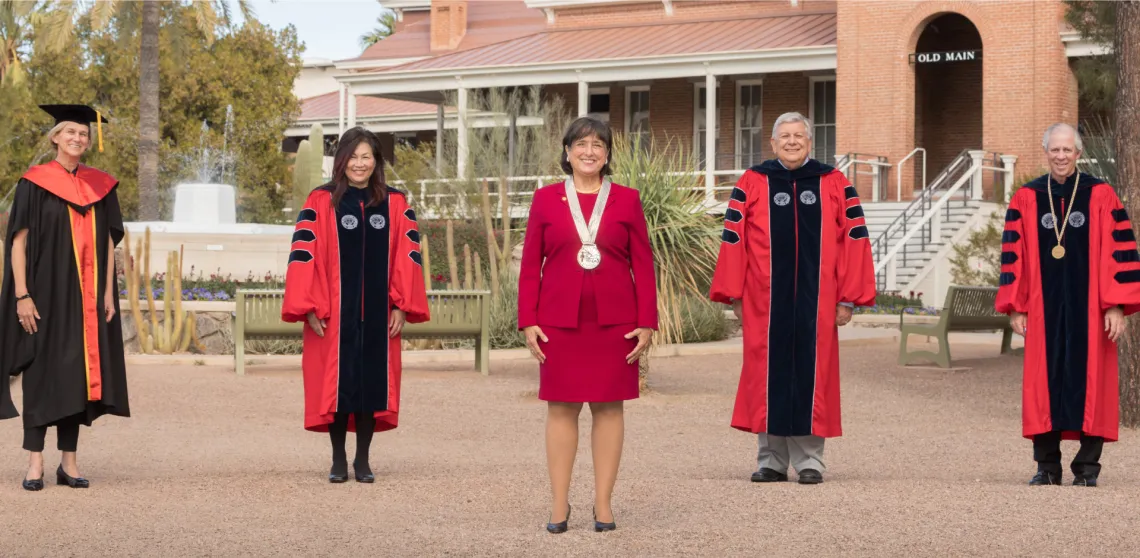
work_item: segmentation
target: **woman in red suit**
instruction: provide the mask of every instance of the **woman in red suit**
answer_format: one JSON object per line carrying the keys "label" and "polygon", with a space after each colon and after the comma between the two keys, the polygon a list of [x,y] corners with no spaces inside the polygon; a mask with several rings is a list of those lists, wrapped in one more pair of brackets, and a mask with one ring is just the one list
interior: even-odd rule
{"label": "woman in red suit", "polygon": [[610,503],[620,461],[624,434],[623,401],[638,398],[638,360],[658,325],[654,263],[639,191],[610,183],[608,159],[612,149],[612,134],[605,123],[588,117],[572,122],[563,139],[562,168],[571,178],[536,190],[529,214],[522,259],[519,292],[519,327],[524,331],[530,351],[540,363],[539,398],[548,402],[546,437],[548,465],[553,494],[552,513],[546,529],[552,533],[566,532],[570,513],[568,494],[578,441],[578,420],[583,403],[589,403],[593,418],[592,445],[595,474],[594,531],[606,531],[616,529]]}

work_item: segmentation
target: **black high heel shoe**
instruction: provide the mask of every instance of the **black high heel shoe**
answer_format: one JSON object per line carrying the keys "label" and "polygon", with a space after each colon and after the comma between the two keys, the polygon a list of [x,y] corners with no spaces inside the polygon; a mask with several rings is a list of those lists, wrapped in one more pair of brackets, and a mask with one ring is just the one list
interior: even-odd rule
{"label": "black high heel shoe", "polygon": [[363,468],[364,471],[362,475],[361,466],[360,468],[355,460],[353,464],[355,480],[360,483],[374,483],[375,478],[369,466],[366,463]]}
{"label": "black high heel shoe", "polygon": [[80,477],[72,477],[65,473],[61,464],[57,469],[57,485],[67,485],[72,488],[88,488],[90,484],[87,479]]}
{"label": "black high heel shoe", "polygon": [[557,534],[566,532],[568,529],[568,523],[572,507],[568,503],[568,509],[566,518],[564,521],[557,523],[548,522],[546,526],[547,531],[552,534]]}
{"label": "black high heel shoe", "polygon": [[23,489],[29,491],[41,491],[44,487],[43,477],[41,474],[41,478],[37,479],[24,479],[22,483]]}
{"label": "black high heel shoe", "polygon": [[616,522],[598,522],[596,515],[596,509],[593,510],[594,520],[594,528],[595,532],[601,532],[612,531],[616,529]]}
{"label": "black high heel shoe", "polygon": [[334,463],[330,470],[329,476],[328,478],[330,483],[344,483],[348,481],[347,472],[347,464],[341,465]]}

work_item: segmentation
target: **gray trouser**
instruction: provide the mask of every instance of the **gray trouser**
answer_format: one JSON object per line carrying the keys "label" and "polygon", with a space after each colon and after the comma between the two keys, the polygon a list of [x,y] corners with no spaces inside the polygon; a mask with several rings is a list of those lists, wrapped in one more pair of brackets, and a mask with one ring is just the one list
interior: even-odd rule
{"label": "gray trouser", "polygon": [[788,468],[789,464],[798,472],[808,469],[813,469],[822,473],[826,469],[822,459],[825,439],[815,435],[787,437],[760,433],[759,437],[758,467],[771,469],[780,473],[786,473]]}

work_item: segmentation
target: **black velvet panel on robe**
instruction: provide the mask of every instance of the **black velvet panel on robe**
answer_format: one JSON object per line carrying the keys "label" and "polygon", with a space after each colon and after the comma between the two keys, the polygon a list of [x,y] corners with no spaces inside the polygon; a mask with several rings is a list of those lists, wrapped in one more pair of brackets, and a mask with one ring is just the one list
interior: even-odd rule
{"label": "black velvet panel on robe", "polygon": [[[77,207],[23,178],[17,185],[8,225],[2,287],[0,291],[0,419],[18,417],[11,399],[8,382],[10,376],[22,374],[24,426],[29,427],[49,426],[63,418],[78,414],[85,426],[104,414],[129,417],[128,397],[121,324],[117,296],[112,297],[116,312],[109,324],[104,318],[104,296],[106,289],[108,240],[119,243],[123,236],[123,221],[115,189],[90,207]],[[98,401],[88,401],[84,345],[83,315],[79,276],[73,244],[69,206],[81,212],[95,211],[96,221],[98,337],[103,397]],[[28,228],[26,248],[26,283],[40,316],[37,334],[27,334],[17,320],[14,282],[11,263],[11,249],[16,232]]]}
{"label": "black velvet panel on robe", "polygon": [[388,336],[389,280],[388,276],[390,219],[387,201],[367,208],[368,191],[349,187],[337,209],[341,280],[341,311],[340,348],[337,411],[345,413],[371,413],[388,410],[389,371],[388,356]]}
{"label": "black velvet panel on robe", "polygon": [[[1044,306],[1045,346],[1052,426],[1054,430],[1081,431],[1083,427],[1087,380],[1088,347],[1089,241],[1090,205],[1092,186],[1102,181],[1084,174],[1074,199],[1073,194],[1075,175],[1069,177],[1065,184],[1051,183],[1055,216],[1050,211],[1049,193],[1044,180],[1034,181],[1028,185],[1036,194],[1038,242],[1043,300],[1048,301]],[[1064,257],[1058,260],[1051,255],[1057,244],[1056,235],[1067,214],[1068,218],[1061,243],[1066,249]]]}
{"label": "black velvet panel on robe", "polygon": [[816,369],[816,353],[822,216],[820,188],[820,177],[832,169],[810,159],[800,168],[790,172],[774,160],[755,169],[768,177],[771,244],[771,301],[769,339],[768,402],[768,434],[782,436],[804,436],[812,433]]}

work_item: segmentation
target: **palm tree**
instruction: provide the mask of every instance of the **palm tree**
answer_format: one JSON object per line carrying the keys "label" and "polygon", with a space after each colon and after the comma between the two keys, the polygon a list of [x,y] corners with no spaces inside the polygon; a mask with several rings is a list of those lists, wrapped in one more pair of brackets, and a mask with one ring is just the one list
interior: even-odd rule
{"label": "palm tree", "polygon": [[[141,38],[139,91],[140,89],[138,163],[139,197],[139,219],[145,221],[158,220],[160,216],[158,181],[160,126],[159,97],[159,32],[162,21],[160,0],[142,0],[140,30]],[[85,13],[91,17],[93,28],[105,27],[126,3],[115,0],[55,0],[50,2],[50,9],[36,19],[40,39],[48,50],[59,51],[66,47],[72,35],[76,18]],[[175,0],[178,4],[191,6],[198,27],[206,37],[208,45],[213,40],[219,23],[229,27],[233,25],[233,10],[230,0],[189,1]],[[256,17],[249,0],[235,0],[235,4],[242,14],[245,21],[251,21]]]}
{"label": "palm tree", "polygon": [[31,38],[29,31],[31,23],[36,13],[43,8],[43,3],[38,1],[0,0],[0,85],[11,85],[18,84],[24,79],[24,72],[21,59],[23,52],[29,45]]}
{"label": "palm tree", "polygon": [[367,48],[389,36],[395,31],[396,21],[395,13],[390,10],[386,10],[378,16],[376,27],[371,31],[365,34],[360,37],[360,43],[362,50]]}

